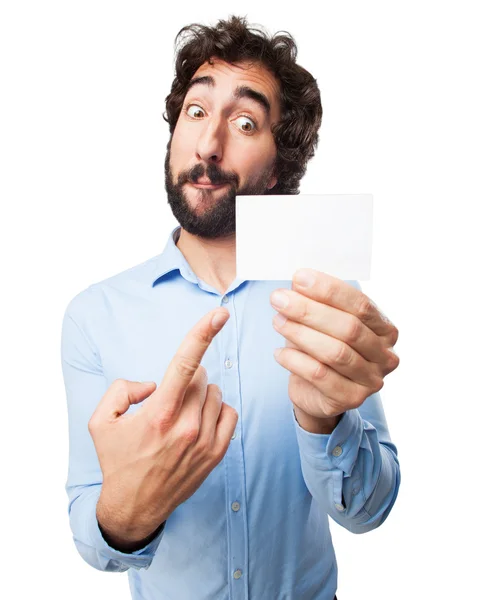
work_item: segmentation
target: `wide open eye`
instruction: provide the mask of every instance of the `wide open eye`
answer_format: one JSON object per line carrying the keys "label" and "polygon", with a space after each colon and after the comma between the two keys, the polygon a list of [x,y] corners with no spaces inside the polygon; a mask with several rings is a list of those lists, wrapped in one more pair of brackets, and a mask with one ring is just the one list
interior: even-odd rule
{"label": "wide open eye", "polygon": [[205,115],[204,111],[199,105],[191,104],[191,105],[187,107],[186,112],[187,115],[193,118],[201,118]]}
{"label": "wide open eye", "polygon": [[236,119],[236,120],[241,131],[246,132],[244,133],[249,133],[256,129],[256,125],[254,121],[250,118],[245,116],[241,116]]}

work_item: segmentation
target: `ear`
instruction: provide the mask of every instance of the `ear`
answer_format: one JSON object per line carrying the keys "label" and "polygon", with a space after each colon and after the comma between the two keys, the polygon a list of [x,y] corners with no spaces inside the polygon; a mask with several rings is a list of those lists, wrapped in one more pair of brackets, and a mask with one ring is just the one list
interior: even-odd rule
{"label": "ear", "polygon": [[271,189],[277,184],[278,180],[276,176],[274,175],[272,175],[269,182],[267,186],[267,189]]}

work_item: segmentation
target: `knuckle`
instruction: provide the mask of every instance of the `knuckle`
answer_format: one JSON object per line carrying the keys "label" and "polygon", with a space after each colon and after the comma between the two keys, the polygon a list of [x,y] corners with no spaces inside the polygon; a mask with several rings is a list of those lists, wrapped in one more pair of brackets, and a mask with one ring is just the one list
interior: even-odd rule
{"label": "knuckle", "polygon": [[183,379],[190,380],[195,374],[201,365],[197,360],[191,357],[183,355],[179,355],[175,363],[175,370],[179,377]]}
{"label": "knuckle", "polygon": [[128,381],[122,378],[118,378],[111,383],[111,387],[117,394],[118,392],[123,393],[128,392]]}
{"label": "knuckle", "polygon": [[193,332],[193,334],[196,340],[202,347],[207,346],[210,344],[212,338],[211,337],[209,333],[203,329],[199,329]]}
{"label": "knuckle", "polygon": [[329,405],[325,405],[322,409],[323,413],[326,418],[330,418],[336,416],[338,413],[338,409],[334,407]]}
{"label": "knuckle", "polygon": [[98,428],[98,424],[99,426],[97,419],[95,415],[93,415],[88,422],[88,430],[90,434],[92,434],[96,432]]}
{"label": "knuckle", "polygon": [[323,299],[326,304],[330,305],[334,305],[335,301],[336,294],[337,288],[335,284],[331,282],[326,284],[325,285],[324,289],[321,290]]}
{"label": "knuckle", "polygon": [[201,375],[203,377],[207,377],[207,371],[205,367],[202,365],[200,363],[197,369],[197,370]]}
{"label": "knuckle", "polygon": [[393,370],[397,368],[398,367],[400,363],[400,359],[398,355],[395,355],[393,359]]}
{"label": "knuckle", "polygon": [[311,317],[310,304],[308,301],[304,300],[301,304],[299,311],[298,317],[300,321],[307,323],[311,322]]}
{"label": "knuckle", "polygon": [[391,342],[391,346],[393,346],[397,343],[399,335],[399,331],[397,327],[395,325],[391,324],[391,326],[392,330],[390,336],[392,341]]}
{"label": "knuckle", "polygon": [[198,438],[199,432],[199,425],[190,425],[183,430],[180,435],[180,438],[182,442],[189,446],[195,444]]}
{"label": "knuckle", "polygon": [[369,297],[362,292],[358,301],[358,308],[357,310],[358,316],[361,321],[369,319],[375,307],[375,305]]}
{"label": "knuckle", "polygon": [[387,352],[386,363],[386,374],[391,372],[393,371],[399,366],[400,362],[399,356],[396,354],[393,348],[388,348],[389,352]]}
{"label": "knuckle", "polygon": [[318,362],[312,373],[312,381],[314,385],[314,382],[324,380],[325,377],[328,371],[327,370],[324,365]]}
{"label": "knuckle", "polygon": [[355,316],[351,316],[348,320],[348,324],[346,328],[345,336],[347,342],[353,342],[351,343],[357,342],[360,336],[362,329],[363,325],[361,321]]}
{"label": "knuckle", "polygon": [[222,399],[222,392],[220,388],[217,384],[208,384],[208,393],[211,393],[216,400],[221,401]]}
{"label": "knuckle", "polygon": [[210,446],[208,442],[209,441],[204,440],[202,442],[198,441],[198,442],[195,447],[195,454],[199,455],[203,457],[207,457],[210,451]]}
{"label": "knuckle", "polygon": [[226,412],[225,416],[236,424],[238,420],[239,416],[238,412],[234,408],[227,404],[223,403],[222,407],[222,411]]}
{"label": "knuckle", "polygon": [[373,389],[374,393],[376,393],[380,391],[383,388],[384,384],[384,379],[381,377],[377,377],[375,380]]}
{"label": "knuckle", "polygon": [[364,388],[365,389],[360,389],[357,393],[352,396],[350,404],[352,409],[358,408],[361,406],[369,395],[369,391]]}
{"label": "knuckle", "polygon": [[351,363],[353,355],[348,345],[341,343],[339,343],[333,356],[333,361],[341,366],[347,366]]}
{"label": "knuckle", "polygon": [[211,454],[211,461],[215,466],[219,464],[228,450],[230,439],[227,439],[218,444],[213,450]]}
{"label": "knuckle", "polygon": [[201,389],[204,387],[206,390],[208,383],[208,375],[206,369],[201,365],[199,365],[199,366],[195,373],[193,381],[189,383],[195,385],[199,388],[197,389]]}
{"label": "knuckle", "polygon": [[164,433],[172,428],[173,424],[175,420],[175,414],[171,411],[163,408],[162,412],[150,419],[149,422],[150,426],[156,431],[160,433]]}

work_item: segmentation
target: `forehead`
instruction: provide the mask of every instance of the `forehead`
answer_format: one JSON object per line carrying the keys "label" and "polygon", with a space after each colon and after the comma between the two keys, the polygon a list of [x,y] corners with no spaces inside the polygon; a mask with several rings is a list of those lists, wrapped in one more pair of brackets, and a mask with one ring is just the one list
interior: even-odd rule
{"label": "forehead", "polygon": [[259,63],[255,62],[242,61],[234,64],[229,63],[217,58],[212,58],[213,65],[206,62],[201,65],[194,74],[192,79],[201,76],[210,76],[214,78],[216,84],[215,88],[224,86],[233,89],[241,85],[246,85],[266,95],[271,105],[273,120],[279,119],[279,93],[280,89],[278,80],[275,77],[266,67]]}

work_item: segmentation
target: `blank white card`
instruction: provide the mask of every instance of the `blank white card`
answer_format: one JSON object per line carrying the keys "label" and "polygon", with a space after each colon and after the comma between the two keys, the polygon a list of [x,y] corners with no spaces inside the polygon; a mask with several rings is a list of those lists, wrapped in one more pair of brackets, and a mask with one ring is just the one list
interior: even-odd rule
{"label": "blank white card", "polygon": [[369,280],[372,246],[373,200],[372,194],[318,195],[299,194],[295,195],[257,195],[236,197],[236,278],[248,280],[291,280],[295,271],[300,268],[311,268],[344,280]]}

